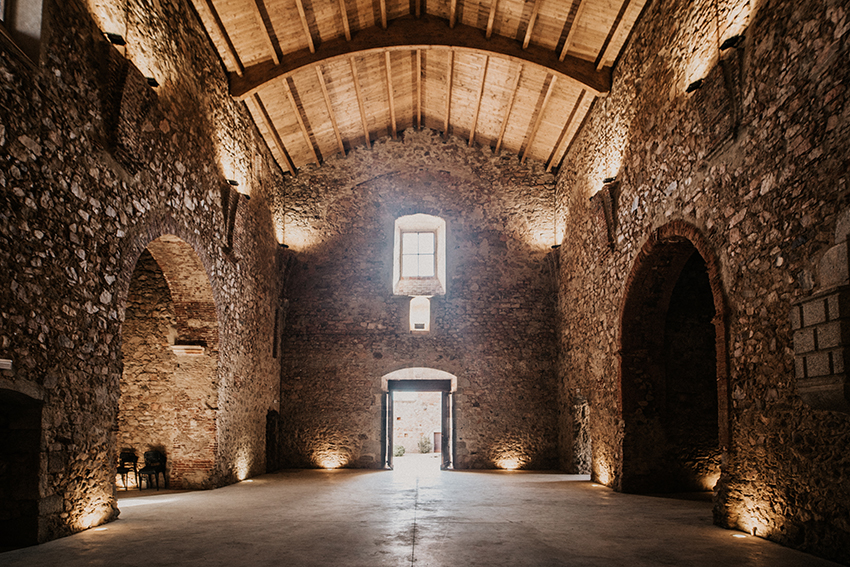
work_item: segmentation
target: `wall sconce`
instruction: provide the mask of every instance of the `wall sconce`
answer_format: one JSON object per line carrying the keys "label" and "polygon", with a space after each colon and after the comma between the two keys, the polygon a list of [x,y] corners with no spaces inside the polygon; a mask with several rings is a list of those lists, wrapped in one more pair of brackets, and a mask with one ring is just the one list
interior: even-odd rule
{"label": "wall sconce", "polygon": [[699,89],[703,86],[704,80],[705,79],[698,79],[690,84],[686,89],[685,93],[690,93],[695,91]]}
{"label": "wall sconce", "polygon": [[560,244],[556,244],[551,246],[551,249],[555,250],[560,248],[561,246]]}
{"label": "wall sconce", "polygon": [[226,179],[227,183],[232,186],[237,187],[239,184],[236,180],[230,179]]}
{"label": "wall sconce", "polygon": [[0,370],[12,370],[13,364],[12,360],[8,359],[0,359]]}
{"label": "wall sconce", "polygon": [[614,182],[615,180],[616,182],[616,177],[608,177],[603,179],[603,184],[606,185]]}
{"label": "wall sconce", "polygon": [[159,85],[158,81],[153,77],[146,77],[146,82],[152,87],[158,87]]}
{"label": "wall sconce", "polygon": [[287,249],[290,247],[287,244],[283,243],[279,243],[279,247],[282,249]]}
{"label": "wall sconce", "polygon": [[126,42],[124,38],[119,34],[106,32],[105,35],[108,41],[112,44],[118,46],[125,46]]}
{"label": "wall sconce", "polygon": [[737,48],[743,43],[744,37],[743,35],[736,35],[726,39],[720,46],[720,50],[724,50],[732,48]]}

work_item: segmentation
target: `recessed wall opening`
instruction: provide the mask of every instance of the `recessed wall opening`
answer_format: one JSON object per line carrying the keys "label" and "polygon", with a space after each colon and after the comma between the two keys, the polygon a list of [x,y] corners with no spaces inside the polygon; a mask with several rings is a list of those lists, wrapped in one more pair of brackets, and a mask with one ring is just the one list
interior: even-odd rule
{"label": "recessed wall opening", "polygon": [[675,238],[659,242],[635,269],[623,311],[621,342],[622,407],[625,430],[620,488],[629,492],[691,492],[711,490],[719,477],[721,446],[718,361],[723,340],[717,338],[718,304],[705,259],[686,238]]}
{"label": "recessed wall opening", "polygon": [[[154,459],[156,451],[165,457],[165,477],[172,488],[208,488],[214,485],[213,473],[216,457],[218,337],[218,325],[212,291],[201,261],[190,245],[175,236],[163,236],[150,243],[138,260],[129,287],[122,336],[122,351],[124,363],[118,419],[117,453],[135,453],[139,468],[143,468],[147,456]],[[118,489],[138,487],[134,474],[115,477]],[[147,477],[141,476],[142,487],[147,487]]]}
{"label": "recessed wall opening", "polygon": [[0,552],[38,544],[39,494],[39,475],[41,455],[41,435],[42,403],[16,391],[0,389],[0,512]]}

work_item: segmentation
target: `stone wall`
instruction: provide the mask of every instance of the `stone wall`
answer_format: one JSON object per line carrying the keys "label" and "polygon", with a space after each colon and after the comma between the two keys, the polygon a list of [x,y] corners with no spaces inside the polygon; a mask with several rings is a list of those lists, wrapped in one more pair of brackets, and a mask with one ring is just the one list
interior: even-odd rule
{"label": "stone wall", "polygon": [[[560,255],[559,341],[562,408],[576,407],[576,400],[587,399],[593,475],[600,482],[621,488],[630,463],[622,451],[634,415],[624,411],[621,383],[624,308],[637,271],[658,259],[658,250],[684,242],[694,244],[706,260],[715,298],[715,328],[718,332],[718,430],[723,450],[722,476],[715,488],[715,522],[835,559],[850,563],[850,473],[850,415],[815,409],[796,393],[790,317],[793,302],[810,294],[819,280],[818,261],[832,245],[838,213],[847,206],[848,145],[850,141],[847,52],[850,18],[840,2],[712,1],[651,2],[617,66],[612,93],[598,101],[560,169],[557,186],[558,226],[564,237]],[[613,194],[613,246],[606,246],[599,233],[608,229],[588,200],[614,175],[619,183]],[[562,464],[571,469],[576,462],[575,417],[562,413]],[[741,32],[746,36],[735,48],[718,46]],[[668,271],[658,285],[673,286],[678,272]],[[702,77],[702,88],[686,94],[686,87]]]}
{"label": "stone wall", "polygon": [[[284,462],[290,466],[320,466],[316,455],[325,455],[331,447],[346,466],[375,467],[381,466],[381,377],[392,371],[412,367],[434,368],[457,376],[455,399],[456,468],[492,467],[508,452],[528,467],[550,467],[556,463],[554,292],[549,254],[554,239],[552,219],[553,178],[538,164],[521,164],[515,155],[494,156],[489,149],[470,148],[459,138],[442,141],[436,132],[407,130],[401,140],[380,140],[372,150],[356,149],[344,158],[331,158],[318,170],[306,169],[290,182],[276,209],[286,211],[285,239],[294,261],[288,290],[289,308],[284,336],[281,412]],[[441,217],[447,224],[447,291],[431,299],[431,333],[412,335],[408,325],[409,297],[392,294],[394,221],[400,216],[422,213]]]}
{"label": "stone wall", "polygon": [[419,442],[423,436],[431,442],[432,452],[441,450],[439,445],[435,445],[435,432],[441,432],[441,402],[442,394],[438,392],[418,392],[414,393],[398,392],[394,394],[393,427],[394,442],[392,447],[403,446],[406,453],[420,453]]}
{"label": "stone wall", "polygon": [[[219,342],[216,366],[217,397],[209,404],[217,422],[211,485],[229,482],[265,471],[265,415],[277,406],[279,363],[272,355],[274,320],[279,295],[277,245],[266,193],[282,179],[244,107],[229,98],[223,68],[188,2],[45,0],[40,60],[31,62],[7,42],[0,45],[0,324],[0,357],[13,360],[13,371],[3,370],[1,386],[43,402],[38,540],[42,541],[84,529],[115,517],[116,429],[122,371],[122,331],[129,283],[138,257],[153,240],[170,233],[191,248],[209,281]],[[229,199],[228,214],[237,206],[230,230],[224,212],[225,178],[237,179],[240,190],[252,196]],[[103,36],[104,31],[121,33],[128,41],[125,47],[112,46]],[[120,14],[122,29],[105,29],[114,23],[111,15]],[[156,77],[159,87],[149,86],[144,76]]]}

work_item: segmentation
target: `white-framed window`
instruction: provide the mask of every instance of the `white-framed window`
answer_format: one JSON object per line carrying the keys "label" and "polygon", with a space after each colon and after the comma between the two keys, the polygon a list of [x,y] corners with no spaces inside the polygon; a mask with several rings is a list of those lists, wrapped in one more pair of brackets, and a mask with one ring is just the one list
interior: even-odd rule
{"label": "white-framed window", "polygon": [[42,0],[0,0],[0,28],[5,36],[12,40],[16,46],[34,62],[38,62],[39,58],[42,24],[42,16],[43,4]]}
{"label": "white-framed window", "polygon": [[434,278],[436,274],[436,231],[402,231],[401,256],[402,260],[401,273],[401,278]]}
{"label": "white-framed window", "polygon": [[444,295],[446,291],[446,224],[444,220],[435,216],[423,214],[415,214],[401,217],[395,220],[393,286],[393,293],[397,295],[420,296]]}

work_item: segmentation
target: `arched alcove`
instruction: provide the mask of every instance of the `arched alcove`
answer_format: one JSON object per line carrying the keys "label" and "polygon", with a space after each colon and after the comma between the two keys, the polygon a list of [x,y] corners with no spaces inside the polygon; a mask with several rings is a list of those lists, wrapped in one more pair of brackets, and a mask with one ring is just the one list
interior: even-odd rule
{"label": "arched alcove", "polygon": [[206,270],[192,246],[176,236],[164,235],[150,242],[137,261],[128,289],[122,333],[122,352],[124,364],[119,405],[117,450],[133,449],[139,457],[141,467],[144,452],[154,450],[164,453],[167,459],[167,472],[171,487],[208,488],[215,484],[214,475],[217,447],[217,425],[219,334],[215,303]]}
{"label": "arched alcove", "polygon": [[614,484],[616,488],[629,492],[685,492],[711,489],[719,476],[721,450],[728,445],[725,308],[718,261],[702,235],[691,225],[678,220],[657,230],[639,253],[628,280],[621,316],[620,355],[621,410],[624,423],[621,472]]}

